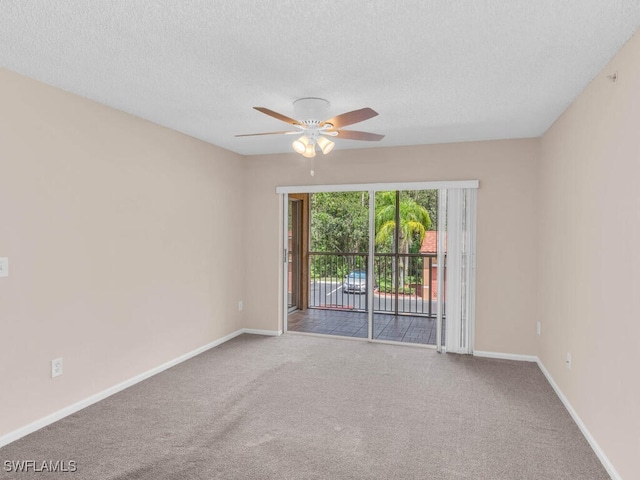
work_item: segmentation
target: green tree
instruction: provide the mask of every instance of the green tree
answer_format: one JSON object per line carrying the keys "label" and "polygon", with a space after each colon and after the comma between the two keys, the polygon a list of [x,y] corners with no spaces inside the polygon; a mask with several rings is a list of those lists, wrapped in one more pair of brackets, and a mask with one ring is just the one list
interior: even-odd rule
{"label": "green tree", "polygon": [[[398,243],[398,253],[407,255],[414,244],[420,245],[424,236],[425,231],[431,228],[431,219],[428,210],[409,195],[400,195],[399,210]],[[376,210],[375,217],[376,235],[375,240],[377,245],[382,247],[392,245],[391,251],[395,253],[396,247],[396,191],[380,192],[376,195]],[[399,256],[399,288],[404,288],[405,256]],[[395,257],[393,257],[392,271],[395,271]],[[392,283],[395,288],[395,278],[392,278]]]}
{"label": "green tree", "polygon": [[311,250],[318,252],[357,253],[366,253],[368,249],[368,207],[369,197],[367,192],[329,192],[327,193],[318,193],[311,195]]}
{"label": "green tree", "polygon": [[369,236],[368,217],[369,197],[368,192],[329,192],[312,194],[310,202],[311,214],[311,252],[326,252],[338,254],[350,253],[354,255],[332,255],[312,256],[310,267],[313,275],[344,277],[351,270],[366,268],[366,257],[368,250]]}

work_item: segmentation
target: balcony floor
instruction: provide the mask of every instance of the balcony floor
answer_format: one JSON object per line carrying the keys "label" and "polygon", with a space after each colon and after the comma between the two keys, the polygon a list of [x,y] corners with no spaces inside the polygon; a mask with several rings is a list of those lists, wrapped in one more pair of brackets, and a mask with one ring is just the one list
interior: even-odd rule
{"label": "balcony floor", "polygon": [[[313,309],[293,311],[288,316],[288,331],[290,331],[367,338],[368,322],[366,312],[347,311],[340,309]],[[373,338],[377,340],[429,345],[436,345],[436,318],[409,316],[396,316],[388,314],[374,313]],[[444,340],[444,324],[443,326],[443,344]]]}

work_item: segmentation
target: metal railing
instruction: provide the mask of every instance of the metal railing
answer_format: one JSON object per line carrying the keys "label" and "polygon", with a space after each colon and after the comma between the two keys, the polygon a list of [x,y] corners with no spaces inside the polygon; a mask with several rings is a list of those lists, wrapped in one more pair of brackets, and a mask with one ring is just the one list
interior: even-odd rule
{"label": "metal railing", "polygon": [[[379,253],[374,255],[374,273],[373,310],[377,313],[407,314],[432,317],[436,315],[437,259],[436,254],[403,254]],[[309,277],[310,281],[309,300],[309,308],[315,308],[366,311],[368,297],[370,293],[366,287],[362,293],[359,288],[350,289],[347,280],[350,273],[357,282],[357,277],[365,277],[361,280],[366,286],[368,254],[356,253],[309,252]]]}

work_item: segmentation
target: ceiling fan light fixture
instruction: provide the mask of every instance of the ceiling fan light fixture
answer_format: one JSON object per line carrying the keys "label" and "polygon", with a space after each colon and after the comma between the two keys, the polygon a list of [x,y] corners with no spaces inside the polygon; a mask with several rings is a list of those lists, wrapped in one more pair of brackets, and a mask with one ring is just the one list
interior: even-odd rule
{"label": "ceiling fan light fixture", "polygon": [[302,153],[303,156],[307,158],[311,158],[315,157],[316,153],[315,148],[315,144],[308,144],[304,153]]}
{"label": "ceiling fan light fixture", "polygon": [[317,143],[321,150],[324,155],[325,155],[329,153],[334,149],[335,143],[327,138],[322,136],[318,138]]}
{"label": "ceiling fan light fixture", "polygon": [[304,155],[307,148],[309,144],[309,139],[304,135],[302,135],[302,136],[295,140],[292,144],[293,149],[298,153]]}

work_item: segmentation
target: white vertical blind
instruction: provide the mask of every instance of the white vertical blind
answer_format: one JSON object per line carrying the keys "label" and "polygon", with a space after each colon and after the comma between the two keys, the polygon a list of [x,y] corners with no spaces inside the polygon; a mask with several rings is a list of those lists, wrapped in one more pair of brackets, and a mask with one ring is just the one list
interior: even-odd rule
{"label": "white vertical blind", "polygon": [[475,189],[448,189],[446,193],[446,239],[447,243],[446,250],[447,259],[446,270],[446,352],[469,354],[473,352],[473,329],[475,305],[474,297],[475,259],[475,225],[476,193]]}

